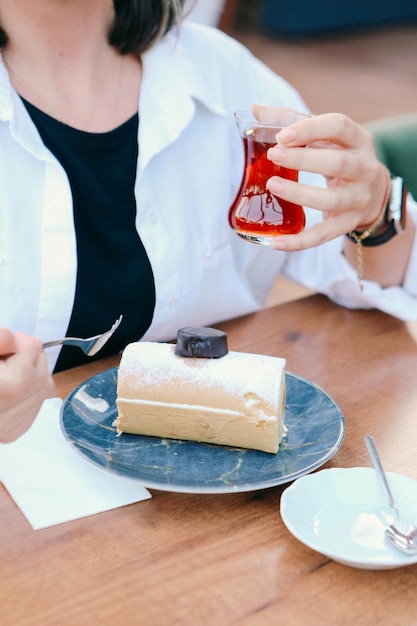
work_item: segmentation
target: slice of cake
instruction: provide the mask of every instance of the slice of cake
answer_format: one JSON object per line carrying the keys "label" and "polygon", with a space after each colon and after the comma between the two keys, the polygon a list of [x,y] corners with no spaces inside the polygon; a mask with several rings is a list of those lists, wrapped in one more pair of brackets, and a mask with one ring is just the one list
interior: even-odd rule
{"label": "slice of cake", "polygon": [[[181,329],[178,335],[177,346],[165,343],[141,342],[130,344],[124,350],[118,372],[117,400],[118,416],[114,423],[119,432],[188,440],[254,449],[276,454],[282,437],[285,403],[285,360],[281,358],[224,350],[225,335],[214,329]],[[205,346],[210,354],[206,356]]]}

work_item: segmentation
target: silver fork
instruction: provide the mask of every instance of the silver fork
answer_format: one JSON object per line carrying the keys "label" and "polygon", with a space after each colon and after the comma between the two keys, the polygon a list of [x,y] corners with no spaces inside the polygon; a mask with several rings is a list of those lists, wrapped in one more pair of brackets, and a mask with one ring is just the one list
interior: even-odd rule
{"label": "silver fork", "polygon": [[42,345],[44,349],[54,346],[61,345],[70,345],[78,347],[88,356],[94,356],[105,344],[113,334],[122,321],[123,315],[120,316],[109,330],[101,334],[91,337],[83,339],[84,338],[67,337],[57,340],[47,342]]}

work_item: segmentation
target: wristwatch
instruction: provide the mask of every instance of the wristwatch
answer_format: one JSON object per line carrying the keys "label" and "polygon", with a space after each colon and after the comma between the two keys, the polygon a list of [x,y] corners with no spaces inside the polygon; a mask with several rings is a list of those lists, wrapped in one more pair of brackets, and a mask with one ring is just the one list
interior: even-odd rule
{"label": "wristwatch", "polygon": [[[394,176],[391,180],[391,188],[389,197],[386,208],[386,229],[381,233],[375,236],[371,235],[361,240],[362,247],[375,247],[383,244],[387,242],[397,235],[403,232],[405,227],[406,213],[406,204],[407,190],[401,177]],[[346,234],[353,241],[357,241],[351,235]],[[359,237],[361,232],[353,231]]]}

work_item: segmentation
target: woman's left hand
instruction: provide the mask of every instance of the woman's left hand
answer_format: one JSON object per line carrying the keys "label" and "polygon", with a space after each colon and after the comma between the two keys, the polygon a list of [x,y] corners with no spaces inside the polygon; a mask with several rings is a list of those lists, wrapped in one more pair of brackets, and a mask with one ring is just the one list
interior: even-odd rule
{"label": "woman's left hand", "polygon": [[317,187],[290,181],[277,176],[268,180],[268,188],[274,194],[286,200],[322,211],[324,219],[296,235],[285,235],[273,239],[271,247],[282,250],[293,251],[314,247],[353,230],[365,228],[377,220],[385,203],[390,182],[388,170],[377,160],[371,134],[344,114],[332,113],[309,117],[286,109],[254,105],[254,114],[261,121],[277,124],[291,124],[277,134],[277,146],[268,150],[268,157],[276,164],[284,167],[323,175],[327,180],[327,187]]}

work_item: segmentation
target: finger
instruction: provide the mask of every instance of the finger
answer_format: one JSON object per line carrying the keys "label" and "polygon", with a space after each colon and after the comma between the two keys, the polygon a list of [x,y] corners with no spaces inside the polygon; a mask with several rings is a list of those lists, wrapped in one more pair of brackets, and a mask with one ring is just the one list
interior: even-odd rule
{"label": "finger", "polygon": [[295,111],[287,107],[271,107],[260,104],[253,104],[252,110],[255,117],[261,123],[280,127],[281,126],[287,126],[307,117],[309,115]]}
{"label": "finger", "polygon": [[290,181],[285,178],[274,176],[267,181],[267,187],[272,194],[287,201],[324,212],[341,212],[349,210],[353,221],[358,218],[360,212],[369,202],[370,195],[367,186],[359,184],[352,183],[348,186],[337,186],[321,187],[299,183],[300,182]]}
{"label": "finger", "polygon": [[14,334],[7,328],[0,328],[0,357],[10,355],[16,351],[16,347]]}
{"label": "finger", "polygon": [[330,219],[318,223],[296,235],[283,235],[272,239],[270,247],[276,250],[291,252],[298,251],[319,246],[335,238],[343,235],[351,229],[349,216],[342,214]]}
{"label": "finger", "polygon": [[45,399],[56,395],[52,377],[49,377],[47,383],[44,387],[28,397],[24,398],[19,404],[14,406],[10,409],[0,413],[0,441],[3,443],[9,443],[15,440],[27,431],[36,417]]}
{"label": "finger", "polygon": [[355,181],[359,178],[366,178],[374,176],[377,169],[375,164],[371,159],[367,160],[356,152],[347,150],[320,148],[313,147],[297,148],[287,148],[279,146],[268,149],[268,158],[276,164],[284,167],[323,175],[329,178],[340,178],[347,180]]}
{"label": "finger", "polygon": [[[5,360],[0,360],[0,410],[3,410],[10,405],[15,404],[21,399],[39,391],[47,382],[48,374],[48,360],[46,355],[39,346],[38,340],[27,336],[16,333],[17,347],[17,351]],[[23,350],[22,345],[28,344],[27,348]]]}
{"label": "finger", "polygon": [[372,139],[370,133],[345,115],[337,113],[330,113],[301,119],[288,128],[284,129],[278,133],[277,138],[278,143],[288,146],[304,146],[313,142],[326,141],[331,141],[344,147],[353,148],[373,145]]}
{"label": "finger", "polygon": [[24,353],[28,353],[31,357],[34,364],[43,350],[42,342],[39,338],[28,335],[22,332],[17,332],[15,335],[16,352]]}
{"label": "finger", "polygon": [[30,427],[39,412],[43,402],[43,400],[40,396],[39,400],[34,398],[26,399],[20,404],[11,410],[0,413],[0,442],[5,444],[13,442],[25,433]]}
{"label": "finger", "polygon": [[20,353],[19,352],[14,354],[7,359],[0,362],[0,411],[5,409],[18,402],[24,397],[32,393],[34,366],[32,355],[26,352]]}

